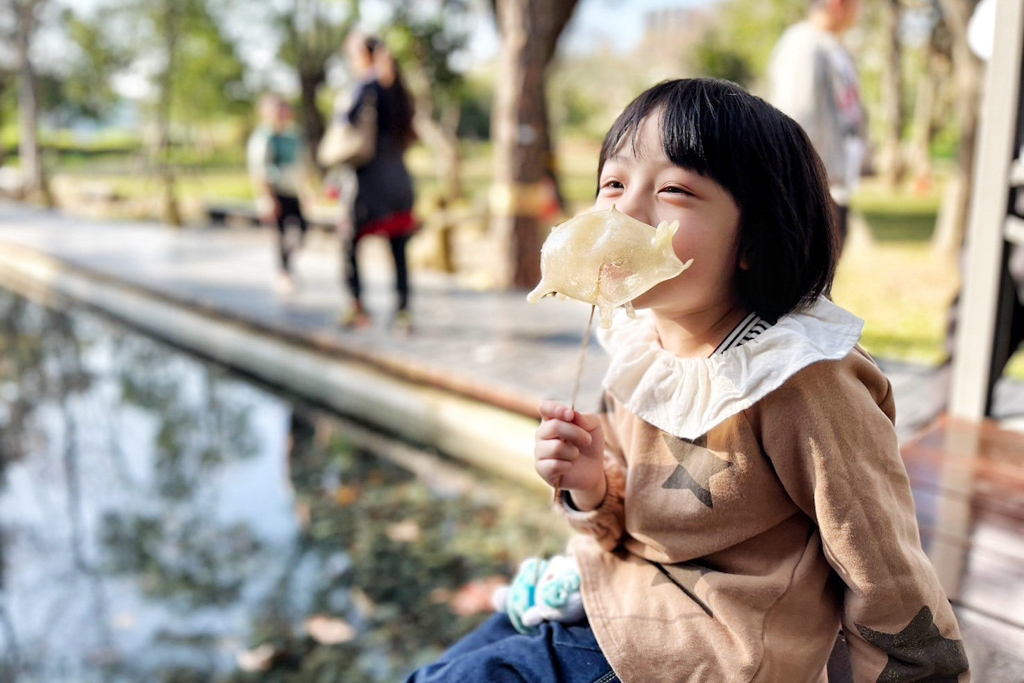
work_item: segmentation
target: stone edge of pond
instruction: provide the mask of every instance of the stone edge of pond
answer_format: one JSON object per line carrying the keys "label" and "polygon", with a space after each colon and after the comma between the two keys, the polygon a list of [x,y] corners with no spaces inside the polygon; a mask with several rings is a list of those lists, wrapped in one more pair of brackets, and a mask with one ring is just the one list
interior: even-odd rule
{"label": "stone edge of pond", "polygon": [[144,332],[333,409],[342,414],[402,438],[418,446],[434,448],[447,455],[534,488],[545,487],[533,470],[533,433],[538,421],[529,414],[528,400],[483,388],[466,386],[455,378],[448,387],[438,373],[400,359],[366,358],[258,326],[216,310],[185,301],[62,260],[29,247],[0,241],[0,284],[24,296],[47,304],[57,295],[91,307]]}

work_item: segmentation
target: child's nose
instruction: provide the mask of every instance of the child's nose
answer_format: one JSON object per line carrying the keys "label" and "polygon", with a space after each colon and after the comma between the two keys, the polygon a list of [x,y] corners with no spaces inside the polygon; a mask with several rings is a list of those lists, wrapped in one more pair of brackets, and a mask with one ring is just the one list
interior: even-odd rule
{"label": "child's nose", "polygon": [[652,223],[648,204],[638,192],[625,192],[614,202],[617,210],[635,219],[648,224]]}

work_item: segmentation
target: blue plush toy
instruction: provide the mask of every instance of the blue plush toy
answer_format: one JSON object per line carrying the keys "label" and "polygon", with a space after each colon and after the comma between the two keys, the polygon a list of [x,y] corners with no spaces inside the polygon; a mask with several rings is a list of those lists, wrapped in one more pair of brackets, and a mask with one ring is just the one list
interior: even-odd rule
{"label": "blue plush toy", "polygon": [[494,595],[495,610],[506,612],[517,631],[526,634],[536,634],[541,621],[555,621],[570,623],[581,620],[585,614],[580,589],[581,579],[575,559],[571,556],[556,555],[548,560],[529,558],[521,563],[519,571],[510,586],[500,588]]}

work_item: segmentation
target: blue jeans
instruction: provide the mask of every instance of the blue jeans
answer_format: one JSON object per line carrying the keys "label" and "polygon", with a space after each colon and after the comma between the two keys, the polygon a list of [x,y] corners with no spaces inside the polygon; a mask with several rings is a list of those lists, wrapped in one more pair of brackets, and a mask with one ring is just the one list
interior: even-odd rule
{"label": "blue jeans", "polygon": [[542,622],[538,635],[530,636],[517,633],[505,613],[498,613],[454,645],[437,661],[410,674],[405,683],[468,682],[497,683],[615,683],[619,681],[601,651],[588,623],[563,624],[556,622]]}

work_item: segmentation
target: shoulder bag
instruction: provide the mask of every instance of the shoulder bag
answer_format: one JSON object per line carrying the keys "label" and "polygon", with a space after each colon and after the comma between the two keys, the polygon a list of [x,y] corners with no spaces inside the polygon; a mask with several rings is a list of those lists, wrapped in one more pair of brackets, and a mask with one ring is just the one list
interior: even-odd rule
{"label": "shoulder bag", "polygon": [[377,137],[377,118],[376,93],[370,88],[364,94],[354,123],[350,123],[345,115],[336,115],[325,133],[317,150],[317,161],[324,169],[340,165],[345,165],[355,168],[365,166],[375,156]]}

